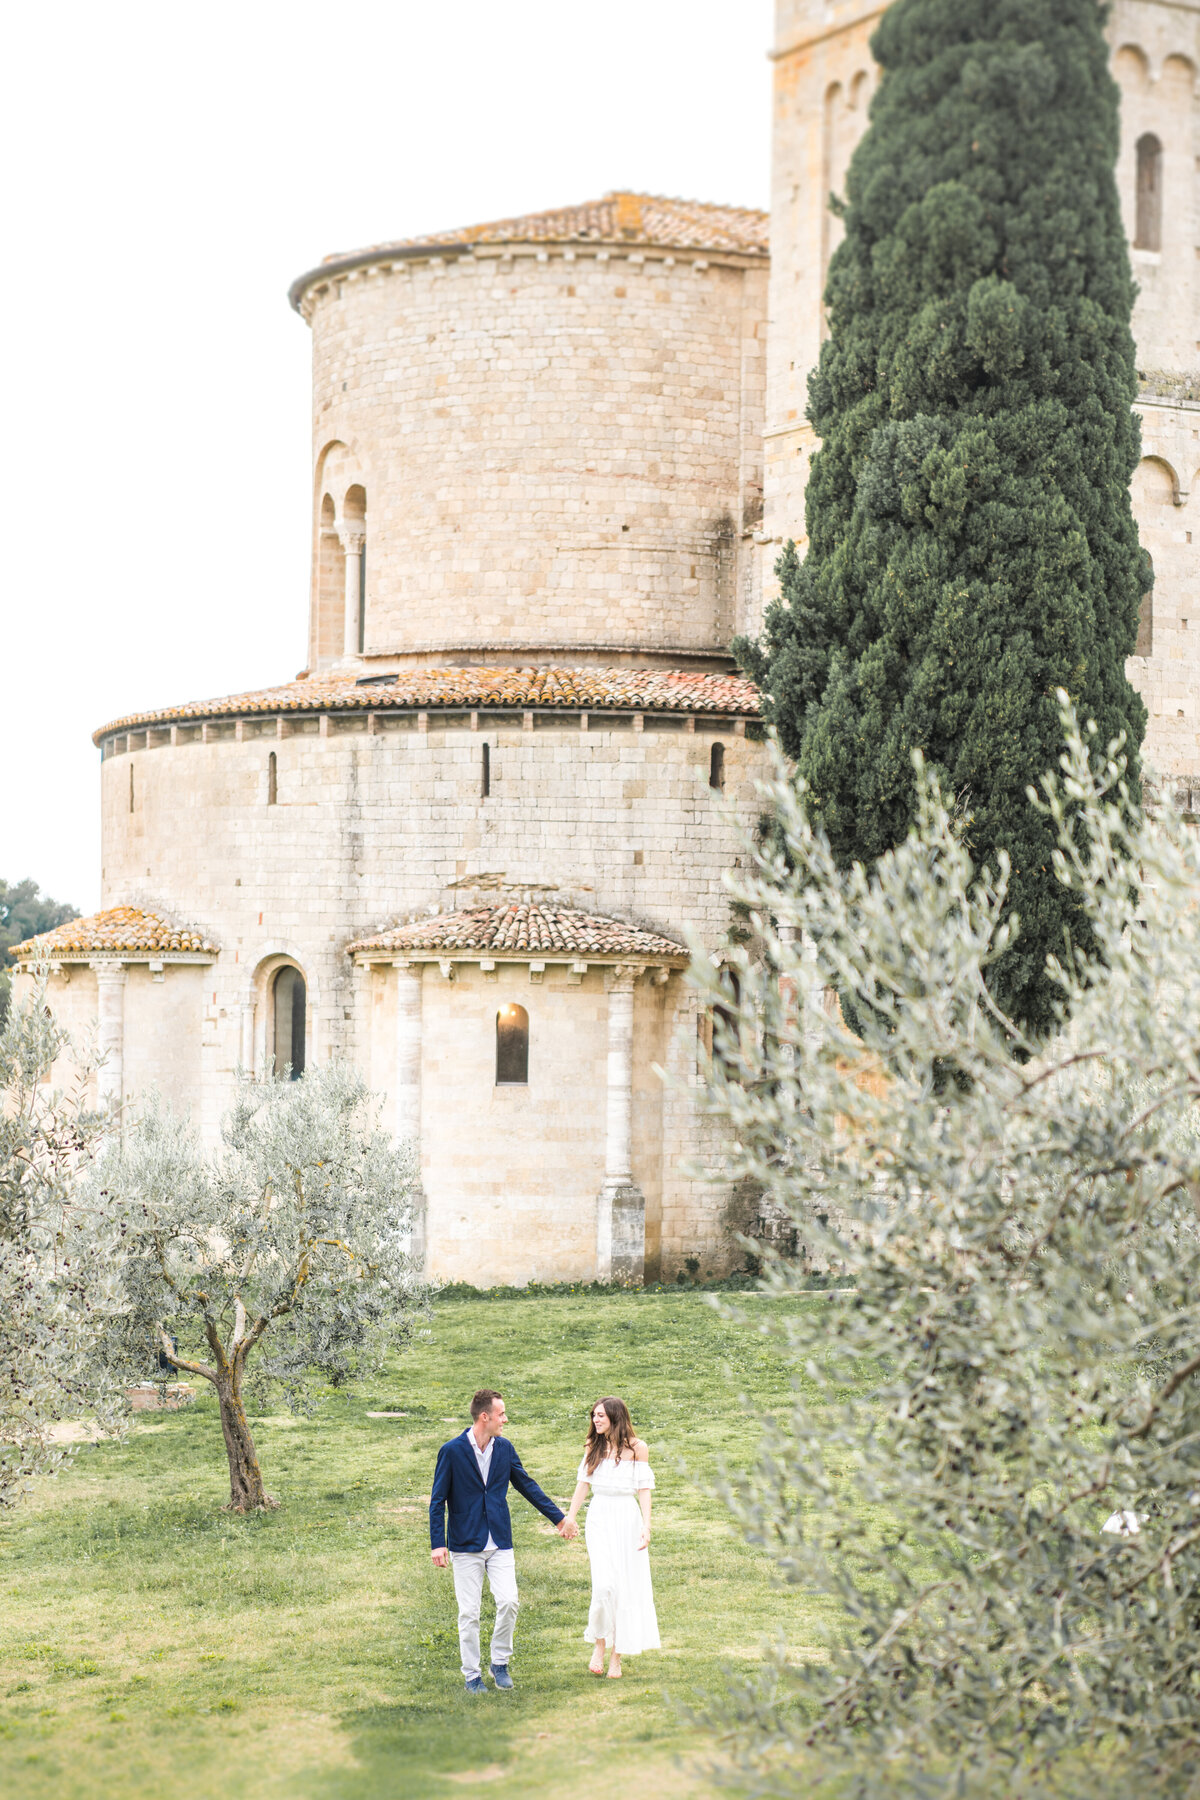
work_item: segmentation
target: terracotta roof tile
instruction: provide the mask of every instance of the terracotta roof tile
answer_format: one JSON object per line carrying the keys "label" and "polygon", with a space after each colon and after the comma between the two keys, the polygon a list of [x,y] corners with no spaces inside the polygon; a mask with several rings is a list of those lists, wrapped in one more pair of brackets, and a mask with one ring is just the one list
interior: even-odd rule
{"label": "terracotta roof tile", "polygon": [[444,913],[359,940],[349,947],[350,954],[361,952],[443,951],[447,952],[486,951],[512,955],[568,954],[580,958],[643,957],[653,961],[676,960],[686,964],[689,954],[682,945],[666,937],[608,917],[589,915],[576,908],[555,908],[534,904],[508,904]]}
{"label": "terracotta roof tile", "polygon": [[420,237],[390,241],[356,251],[331,254],[323,260],[328,264],[352,257],[424,245],[580,241],[618,244],[635,242],[670,247],[766,255],[769,249],[769,215],[761,210],[615,190],[600,199]]}
{"label": "terracotta roof tile", "polygon": [[68,921],[52,931],[30,939],[10,949],[10,956],[27,961],[42,954],[49,959],[105,952],[196,952],[216,954],[218,947],[194,926],[177,926],[164,917],[125,905],[104,910],[88,917]]}
{"label": "terracotta roof tile", "polygon": [[151,725],[259,713],[318,712],[328,710],[406,708],[435,709],[493,708],[684,713],[755,718],[759,712],[758,691],[751,681],[732,675],[656,669],[479,668],[418,669],[360,686],[352,676],[319,676],[281,686],[124,716],[108,723],[94,733],[94,743],[115,732]]}

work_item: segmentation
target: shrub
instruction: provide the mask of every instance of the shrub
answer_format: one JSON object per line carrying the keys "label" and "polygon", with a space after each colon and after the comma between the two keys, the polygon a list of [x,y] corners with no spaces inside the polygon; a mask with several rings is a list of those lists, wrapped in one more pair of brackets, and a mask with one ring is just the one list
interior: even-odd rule
{"label": "shrub", "polygon": [[[700,958],[698,979],[734,1019],[710,1071],[706,1102],[739,1145],[734,1176],[752,1176],[852,1288],[788,1320],[795,1393],[787,1415],[770,1420],[759,1467],[727,1490],[736,1517],[786,1581],[828,1598],[833,1622],[828,1660],[795,1664],[781,1650],[761,1680],[730,1694],[722,1714],[788,1789],[826,1769],[839,1796],[1060,1792],[1184,1794],[1200,1769],[1200,851],[1185,825],[1144,820],[1127,799],[1114,747],[1096,768],[1061,694],[1068,749],[1040,804],[1056,840],[1051,876],[1081,909],[1093,947],[1047,963],[1059,1024],[1045,1044],[1032,1043],[997,1007],[986,977],[1020,925],[1006,910],[1008,859],[978,873],[938,785],[916,758],[916,822],[905,840],[871,867],[842,868],[780,759],[771,789],[783,845],[738,876],[759,940],[732,958],[740,989]],[[799,1268],[767,1253],[766,1286],[784,1292],[805,1282]],[[853,1001],[859,1036],[824,1001],[830,989]],[[1136,1529],[1106,1529],[1117,1513]]]}

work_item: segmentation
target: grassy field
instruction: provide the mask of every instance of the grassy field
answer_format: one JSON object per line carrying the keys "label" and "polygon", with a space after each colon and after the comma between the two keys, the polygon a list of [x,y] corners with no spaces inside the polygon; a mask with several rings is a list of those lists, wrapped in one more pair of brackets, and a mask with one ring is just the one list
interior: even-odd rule
{"label": "grassy field", "polygon": [[[270,1516],[236,1519],[220,1510],[228,1492],[217,1412],[210,1401],[139,1425],[127,1444],[95,1446],[0,1527],[0,1792],[24,1800],[70,1800],[84,1796],[302,1796],[304,1800],[434,1800],[478,1785],[495,1797],[580,1791],[599,1782],[670,1797],[714,1792],[705,1766],[719,1748],[682,1723],[678,1707],[719,1682],[722,1664],[750,1668],[764,1636],[783,1625],[790,1644],[804,1646],[813,1618],[802,1598],[772,1589],[763,1562],[734,1538],[721,1507],[688,1482],[683,1464],[704,1476],[750,1458],[754,1434],[738,1395],[768,1406],[787,1391],[783,1368],[767,1339],[721,1320],[697,1292],[451,1300],[437,1307],[429,1335],[376,1382],[330,1398],[312,1421],[273,1415],[254,1424],[264,1475],[282,1507]],[[437,1446],[467,1422],[466,1401],[482,1383],[504,1389],[513,1440],[532,1474],[560,1500],[571,1492],[589,1403],[602,1392],[622,1393],[651,1449],[658,1480],[652,1560],[664,1650],[628,1661],[622,1683],[597,1682],[586,1674],[587,1561],[581,1538],[568,1546],[516,1496],[512,1498],[522,1604],[513,1663],[516,1693],[466,1697],[459,1676],[452,1579],[429,1564],[426,1501]],[[751,1296],[746,1307],[756,1317],[780,1303]],[[404,1420],[369,1420],[368,1411],[404,1411]]]}

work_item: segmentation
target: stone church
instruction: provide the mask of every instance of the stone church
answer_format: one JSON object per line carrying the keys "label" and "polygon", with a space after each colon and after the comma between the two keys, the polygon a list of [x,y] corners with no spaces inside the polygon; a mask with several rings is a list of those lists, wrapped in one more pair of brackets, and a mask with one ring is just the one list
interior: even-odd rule
{"label": "stone church", "polygon": [[[841,188],[876,79],[868,39],[884,7],[869,0],[778,0],[772,213],[618,192],[580,205],[335,255],[295,280],[289,296],[313,340],[311,577],[307,669],[275,688],[151,709],[101,727],[104,909],[21,950],[52,959],[52,1004],[70,1030],[99,1033],[99,1095],[120,1107],[154,1084],[213,1138],[239,1072],[350,1058],[383,1098],[391,1128],[419,1145],[429,1273],[478,1282],[647,1277],[727,1265],[737,1198],[697,1169],[720,1154],[692,1107],[707,1022],[685,982],[689,931],[718,959],[734,925],[722,880],[754,819],[763,754],[755,689],[733,671],[730,637],[757,628],[782,543],[804,540],[803,493],[814,442],[804,398],[823,332],[821,292],[840,228],[826,197]],[[1200,462],[1199,0],[1115,0],[1107,27],[1124,111],[1119,178],[1136,275],[1144,457],[1135,477],[1135,512],[1156,572],[1130,671],[1151,712],[1146,759],[1184,808],[1200,808],[1200,504],[1192,490]]]}

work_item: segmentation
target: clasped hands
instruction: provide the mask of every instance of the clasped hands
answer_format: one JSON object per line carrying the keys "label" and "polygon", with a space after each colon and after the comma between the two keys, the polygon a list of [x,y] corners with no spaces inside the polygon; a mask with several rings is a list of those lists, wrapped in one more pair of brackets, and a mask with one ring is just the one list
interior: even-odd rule
{"label": "clasped hands", "polygon": [[[579,1528],[573,1519],[565,1517],[553,1528],[564,1540],[569,1540],[577,1536]],[[432,1549],[431,1558],[433,1565],[440,1568],[446,1568],[449,1564],[449,1553],[446,1547]]]}

